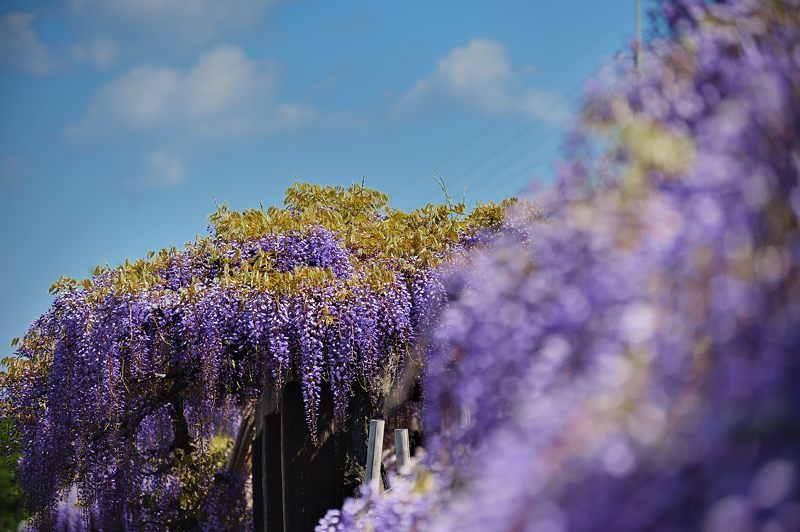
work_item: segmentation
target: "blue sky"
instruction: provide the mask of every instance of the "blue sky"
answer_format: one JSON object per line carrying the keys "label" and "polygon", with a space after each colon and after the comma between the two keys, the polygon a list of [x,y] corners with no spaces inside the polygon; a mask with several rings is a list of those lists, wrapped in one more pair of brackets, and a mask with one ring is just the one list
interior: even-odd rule
{"label": "blue sky", "polygon": [[534,178],[548,179],[563,135],[578,104],[582,82],[617,53],[627,53],[634,31],[634,0],[469,1],[407,2],[295,0],[73,0],[46,2],[5,0],[0,11],[0,243],[0,354],[11,354],[10,342],[50,305],[49,285],[61,275],[85,277],[95,265],[144,256],[149,250],[189,241],[206,230],[207,216],[223,200],[236,209],[281,203],[284,190],[296,180],[343,185],[359,180],[390,195],[394,207],[408,209],[443,198],[431,175],[442,175],[452,195],[468,201],[493,200],[516,194]]}

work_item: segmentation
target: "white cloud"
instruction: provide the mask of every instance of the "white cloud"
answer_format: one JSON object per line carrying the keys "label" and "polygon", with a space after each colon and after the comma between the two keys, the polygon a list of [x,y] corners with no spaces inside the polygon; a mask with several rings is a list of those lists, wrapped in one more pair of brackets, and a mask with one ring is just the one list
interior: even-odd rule
{"label": "white cloud", "polygon": [[492,115],[511,113],[525,113],[535,118],[551,122],[560,122],[568,115],[558,96],[541,89],[522,87],[518,75],[513,69],[505,46],[499,42],[487,39],[474,39],[465,46],[456,49],[440,59],[434,72],[419,81],[401,97],[398,106],[401,110],[419,106],[435,101],[454,100],[479,112]]}
{"label": "white cloud", "polygon": [[11,153],[0,156],[0,183],[9,184],[17,183],[23,180],[25,176],[29,174],[29,166],[26,161],[15,154]]}
{"label": "white cloud", "polygon": [[162,152],[153,152],[148,158],[146,162],[146,170],[138,185],[147,188],[170,189],[175,188],[186,180],[186,172],[183,163],[177,156]]}
{"label": "white cloud", "polygon": [[37,76],[44,76],[54,71],[59,66],[56,58],[52,55],[47,46],[40,41],[33,23],[36,17],[33,13],[15,11],[4,14],[0,19],[0,64]]}
{"label": "white cloud", "polygon": [[40,12],[53,16],[53,10],[13,11],[0,15],[0,67],[12,68],[37,76],[43,76],[80,64],[86,64],[100,70],[107,69],[113,64],[139,60],[143,57],[165,57],[182,59],[214,41],[219,42],[227,37],[236,36],[249,29],[263,29],[266,14],[272,6],[284,0],[131,0],[68,0],[68,10],[58,10],[61,22],[67,22],[73,33],[79,37],[74,42],[49,45],[42,42],[34,24]]}
{"label": "white cloud", "polygon": [[188,112],[193,115],[200,116],[212,114],[235,106],[237,102],[244,102],[258,96],[258,92],[271,92],[273,81],[271,73],[259,70],[258,65],[248,59],[239,48],[229,47],[219,47],[201,58],[195,67],[184,78],[184,90],[187,100]]}
{"label": "white cloud", "polygon": [[75,16],[98,25],[98,29],[117,28],[134,35],[160,41],[180,42],[191,45],[198,45],[220,36],[227,31],[239,29],[254,25],[261,15],[280,0],[157,0],[71,0],[72,11]]}
{"label": "white cloud", "polygon": [[502,44],[489,40],[475,39],[462,48],[458,48],[438,61],[436,70],[429,76],[419,81],[403,98],[404,104],[412,104],[436,96],[453,95],[485,112],[493,114],[505,111],[510,104],[507,86],[513,77],[506,51]]}
{"label": "white cloud", "polygon": [[155,126],[165,121],[178,103],[181,81],[179,72],[166,68],[144,65],[133,69],[127,73],[113,80],[95,96],[84,119],[76,128],[90,130],[94,127],[111,126],[118,124],[139,127]]}
{"label": "white cloud", "polygon": [[570,113],[562,97],[554,93],[534,88],[528,90],[516,103],[517,108],[521,111],[538,118],[551,123],[564,123],[569,119]]}
{"label": "white cloud", "polygon": [[96,93],[80,121],[68,127],[67,132],[70,137],[77,140],[94,138],[129,130],[149,131],[171,128],[190,134],[221,135],[291,128],[302,124],[314,117],[315,112],[307,107],[275,104],[273,96],[277,81],[274,69],[268,64],[249,59],[240,48],[230,46],[219,46],[200,57],[196,64],[186,71],[155,65],[147,64],[135,67],[109,82]]}
{"label": "white cloud", "polygon": [[105,39],[99,39],[89,42],[75,44],[71,47],[72,57],[78,62],[83,63],[87,63],[98,69],[102,70],[107,68],[113,64],[117,57],[119,52],[119,45],[115,42]]}
{"label": "white cloud", "polygon": [[48,46],[40,40],[34,24],[38,14],[20,11],[7,13],[0,18],[0,65],[22,71],[40,77],[48,75],[77,63],[86,63],[98,69],[104,69],[110,66],[118,56],[119,45],[111,40],[100,38],[70,45]]}

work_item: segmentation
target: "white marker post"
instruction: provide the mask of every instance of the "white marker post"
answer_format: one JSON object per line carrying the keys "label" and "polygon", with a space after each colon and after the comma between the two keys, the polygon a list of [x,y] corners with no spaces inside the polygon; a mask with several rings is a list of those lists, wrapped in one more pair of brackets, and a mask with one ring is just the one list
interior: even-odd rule
{"label": "white marker post", "polygon": [[368,442],[368,446],[365,483],[373,493],[377,493],[382,486],[381,477],[381,462],[383,441],[384,429],[384,420],[370,420]]}
{"label": "white marker post", "polygon": [[410,455],[409,436],[408,429],[395,429],[394,434],[395,438],[396,456],[397,472],[401,475],[406,475],[409,473],[410,463]]}

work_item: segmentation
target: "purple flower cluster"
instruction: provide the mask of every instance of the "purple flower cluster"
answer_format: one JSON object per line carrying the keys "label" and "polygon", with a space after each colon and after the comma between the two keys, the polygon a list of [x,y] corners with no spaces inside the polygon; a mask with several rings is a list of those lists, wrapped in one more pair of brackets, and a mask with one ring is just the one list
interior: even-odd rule
{"label": "purple flower cluster", "polygon": [[411,476],[389,475],[391,491],[381,495],[371,495],[366,487],[362,488],[361,498],[347,499],[342,509],[329,510],[315,528],[316,532],[356,531],[360,532],[401,530],[406,531],[424,530],[430,522],[430,517],[440,510],[442,505],[442,496],[441,491],[448,488],[443,480],[450,477],[439,471],[435,472],[417,461],[414,462]]}
{"label": "purple flower cluster", "polygon": [[77,489],[73,486],[65,500],[62,500],[58,505],[55,518],[54,528],[60,532],[85,532],[91,529],[84,518],[83,514],[78,507]]}
{"label": "purple flower cluster", "polygon": [[255,239],[225,241],[216,236],[159,257],[161,266],[153,273],[138,265],[100,271],[82,288],[70,284],[57,296],[49,312],[32,325],[17,355],[31,362],[31,372],[18,376],[13,389],[3,391],[12,404],[21,444],[19,475],[27,500],[41,527],[47,528],[65,487],[75,486],[83,508],[98,527],[109,530],[129,526],[157,530],[218,524],[247,526],[245,483],[210,447],[213,437],[235,435],[231,422],[269,386],[279,388],[290,379],[301,382],[309,429],[316,437],[321,385],[327,380],[332,385],[337,423],[346,416],[351,384],[358,380],[378,394],[402,371],[421,316],[427,316],[438,297],[434,288],[426,287],[426,272],[382,264],[389,269],[375,280],[375,268],[353,254],[334,233],[320,226],[301,233],[271,234]]}
{"label": "purple flower cluster", "polygon": [[[440,499],[432,506],[428,495],[400,490],[347,505],[335,515],[338,530],[360,530],[392,518],[398,506],[417,500],[437,509],[415,523],[414,530],[546,530],[550,531],[705,530],[800,530],[800,179],[800,1],[731,0],[727,1],[677,0],[662,3],[660,20],[668,37],[651,43],[640,73],[623,71],[622,88],[592,86],[586,121],[572,140],[572,159],[562,166],[560,183],[541,202],[550,209],[547,223],[530,224],[526,238],[501,236],[445,282],[452,302],[437,316],[425,379],[427,436],[432,440],[428,462],[442,469]],[[598,159],[590,156],[599,146],[605,149]]]}

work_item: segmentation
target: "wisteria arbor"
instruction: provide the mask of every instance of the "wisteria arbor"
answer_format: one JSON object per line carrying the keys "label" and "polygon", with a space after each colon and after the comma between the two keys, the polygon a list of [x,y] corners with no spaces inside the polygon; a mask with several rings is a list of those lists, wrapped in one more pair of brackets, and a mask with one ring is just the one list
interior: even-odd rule
{"label": "wisteria arbor", "polygon": [[[281,390],[290,382],[302,395],[302,414],[313,444],[344,425],[351,395],[357,390],[377,409],[408,362],[412,343],[443,294],[434,268],[479,241],[481,232],[500,227],[506,205],[479,205],[467,216],[463,204],[430,205],[408,213],[389,208],[387,196],[356,184],[347,189],[299,184],[287,190],[284,207],[233,212],[223,205],[211,217],[210,234],[180,249],[165,249],[115,268],[98,267],[90,280],[59,279],[50,290],[57,296],[47,313],[34,322],[2,376],[3,418],[14,423],[21,457],[18,472],[36,526],[52,526],[57,503],[75,485],[84,517],[102,529],[239,528],[249,526],[247,490],[253,407],[265,389]],[[331,409],[321,428],[319,412],[323,389],[330,394]]]}

